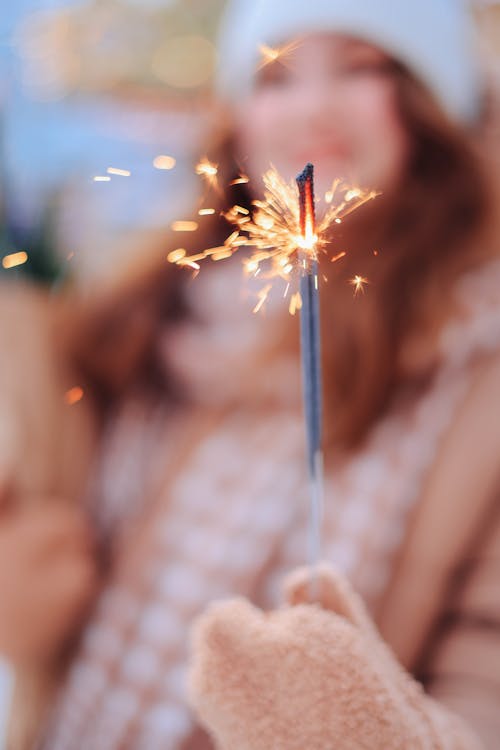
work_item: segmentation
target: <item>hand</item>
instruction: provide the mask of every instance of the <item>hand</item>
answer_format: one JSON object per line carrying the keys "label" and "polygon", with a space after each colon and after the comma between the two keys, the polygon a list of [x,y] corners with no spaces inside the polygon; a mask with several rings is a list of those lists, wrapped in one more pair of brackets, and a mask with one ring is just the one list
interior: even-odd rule
{"label": "hand", "polygon": [[16,664],[47,661],[79,624],[96,588],[96,575],[91,536],[82,512],[51,499],[44,499],[9,507],[5,491],[0,512],[0,653]]}
{"label": "hand", "polygon": [[311,570],[300,569],[285,584],[289,606],[265,614],[243,599],[212,604],[193,627],[193,658],[189,681],[190,699],[199,717],[220,750],[399,750],[479,750],[478,742],[461,722],[424,694],[423,689],[402,668],[378,634],[361,601],[344,579],[324,565],[314,570],[319,604],[308,604]]}

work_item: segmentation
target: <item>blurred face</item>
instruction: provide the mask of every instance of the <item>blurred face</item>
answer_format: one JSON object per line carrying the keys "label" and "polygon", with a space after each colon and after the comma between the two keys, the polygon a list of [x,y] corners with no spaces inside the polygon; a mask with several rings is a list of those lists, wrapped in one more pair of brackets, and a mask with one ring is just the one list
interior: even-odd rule
{"label": "blurred face", "polygon": [[408,138],[397,112],[395,86],[390,69],[390,60],[382,51],[366,43],[336,34],[314,34],[303,39],[291,53],[260,68],[253,91],[237,110],[238,154],[253,180],[260,181],[260,177],[273,163],[284,177],[291,180],[309,160],[315,164],[318,193],[327,190],[335,178],[340,177],[364,187],[385,190],[395,186],[406,162],[409,149]]}

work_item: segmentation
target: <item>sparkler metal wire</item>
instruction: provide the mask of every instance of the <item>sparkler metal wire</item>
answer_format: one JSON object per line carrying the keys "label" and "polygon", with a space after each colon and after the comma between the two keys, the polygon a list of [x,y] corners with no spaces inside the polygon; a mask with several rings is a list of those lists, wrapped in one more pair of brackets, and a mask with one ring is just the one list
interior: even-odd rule
{"label": "sparkler metal wire", "polygon": [[[315,221],[313,165],[308,163],[296,179],[299,192],[300,227],[307,247],[303,250],[303,264],[300,286],[302,305],[300,312],[301,334],[301,354],[304,410],[306,429],[306,444],[310,502],[309,533],[309,561],[312,571],[321,558],[321,536],[323,497],[322,411],[321,345],[318,272],[318,262],[315,249]],[[317,598],[316,583],[314,577],[311,581],[311,599]]]}

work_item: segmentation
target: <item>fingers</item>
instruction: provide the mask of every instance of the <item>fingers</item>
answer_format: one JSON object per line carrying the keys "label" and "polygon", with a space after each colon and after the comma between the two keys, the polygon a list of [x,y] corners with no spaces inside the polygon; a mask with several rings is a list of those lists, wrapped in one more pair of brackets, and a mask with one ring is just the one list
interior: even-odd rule
{"label": "fingers", "polygon": [[300,567],[288,575],[284,582],[285,599],[292,606],[317,602],[324,608],[344,617],[354,625],[369,633],[374,633],[374,627],[361,598],[352,588],[345,577],[336,571],[328,563],[321,563],[314,567]]}

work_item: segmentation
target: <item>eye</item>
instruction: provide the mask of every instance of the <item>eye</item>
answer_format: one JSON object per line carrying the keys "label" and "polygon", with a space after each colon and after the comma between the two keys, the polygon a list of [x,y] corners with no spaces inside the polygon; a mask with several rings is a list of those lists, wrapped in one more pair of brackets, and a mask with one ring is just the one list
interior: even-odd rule
{"label": "eye", "polygon": [[362,44],[349,42],[345,47],[342,54],[335,60],[336,72],[348,76],[376,76],[383,75],[391,71],[392,67],[392,62],[390,58],[375,48]]}
{"label": "eye", "polygon": [[264,65],[258,72],[256,78],[256,88],[262,88],[267,86],[272,87],[283,87],[291,83],[293,77],[291,72],[283,63],[276,61]]}

